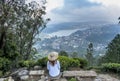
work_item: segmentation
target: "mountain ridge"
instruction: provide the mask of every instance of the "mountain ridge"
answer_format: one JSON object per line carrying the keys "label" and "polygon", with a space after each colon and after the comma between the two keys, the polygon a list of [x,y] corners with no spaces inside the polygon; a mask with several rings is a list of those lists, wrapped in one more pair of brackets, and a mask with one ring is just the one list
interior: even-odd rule
{"label": "mountain ridge", "polygon": [[59,52],[59,51],[63,50],[69,53],[76,52],[80,55],[78,56],[84,56],[86,54],[86,50],[88,45],[90,42],[93,43],[94,47],[94,55],[96,56],[102,54],[104,54],[108,43],[114,38],[116,34],[120,33],[120,29],[119,25],[111,24],[102,24],[100,25],[95,25],[91,27],[90,26],[92,25],[88,25],[88,28],[85,30],[77,30],[77,31],[73,33],[68,36],[57,37],[57,36],[41,41],[39,45],[40,45],[39,49],[40,51],[38,52],[49,51],[54,50]]}

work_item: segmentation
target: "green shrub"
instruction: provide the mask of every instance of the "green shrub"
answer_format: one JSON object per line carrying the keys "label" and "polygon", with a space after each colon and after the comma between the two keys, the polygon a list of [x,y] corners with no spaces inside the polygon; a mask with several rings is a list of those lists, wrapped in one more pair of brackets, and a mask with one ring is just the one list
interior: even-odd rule
{"label": "green shrub", "polygon": [[72,58],[70,60],[70,67],[80,67],[81,64],[80,64],[79,60],[76,60]]}
{"label": "green shrub", "polygon": [[88,63],[86,59],[82,58],[72,58],[79,61],[80,67],[81,68],[82,68],[86,67]]}
{"label": "green shrub", "polygon": [[6,58],[1,58],[0,56],[0,71],[4,72],[3,73],[3,74],[9,70],[10,70],[11,61],[10,60]]}
{"label": "green shrub", "polygon": [[35,61],[31,60],[28,60],[24,61],[20,61],[19,64],[20,67],[25,67],[30,68],[34,66],[36,64]]}
{"label": "green shrub", "polygon": [[102,64],[102,66],[101,70],[103,71],[112,72],[118,73],[119,71],[120,73],[120,64],[116,63],[106,63]]}
{"label": "green shrub", "polygon": [[68,53],[65,51],[60,51],[59,54],[61,56],[67,56],[68,58]]}
{"label": "green shrub", "polygon": [[67,81],[78,81],[74,78],[72,78]]}
{"label": "green shrub", "polygon": [[59,58],[58,58],[60,62],[61,66],[62,71],[63,70],[66,70],[70,67],[79,67],[80,65],[79,61],[72,58],[71,58],[64,56],[59,56]]}
{"label": "green shrub", "polygon": [[70,58],[69,58],[65,56],[59,56],[59,58],[58,58],[60,62],[61,68],[61,70],[66,70],[70,65]]}
{"label": "green shrub", "polygon": [[4,76],[3,75],[3,72],[1,70],[0,72],[0,77]]}
{"label": "green shrub", "polygon": [[[62,70],[66,70],[70,68],[71,67],[82,67],[82,68],[86,66],[87,66],[87,61],[85,59],[79,58],[71,58],[64,56],[59,56],[58,60],[60,61],[61,69]],[[45,58],[40,59],[37,61],[37,65],[44,67],[48,66],[47,65],[48,58],[47,57],[43,57]]]}
{"label": "green shrub", "polygon": [[47,65],[48,58],[46,57],[45,57],[41,59],[38,59],[37,64],[38,65],[44,67],[48,66]]}

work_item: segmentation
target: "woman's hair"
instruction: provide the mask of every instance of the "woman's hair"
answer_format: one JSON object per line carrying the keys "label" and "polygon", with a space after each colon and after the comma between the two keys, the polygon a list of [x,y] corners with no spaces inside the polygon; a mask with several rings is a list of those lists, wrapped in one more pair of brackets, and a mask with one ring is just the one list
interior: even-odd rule
{"label": "woman's hair", "polygon": [[55,65],[56,61],[57,60],[53,61],[49,61],[49,62],[53,67]]}

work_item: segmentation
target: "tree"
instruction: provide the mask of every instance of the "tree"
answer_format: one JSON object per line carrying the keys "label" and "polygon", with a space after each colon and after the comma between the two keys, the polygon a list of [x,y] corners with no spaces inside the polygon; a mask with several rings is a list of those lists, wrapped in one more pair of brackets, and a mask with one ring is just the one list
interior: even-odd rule
{"label": "tree", "polygon": [[65,51],[60,51],[59,54],[61,56],[68,56],[68,53]]}
{"label": "tree", "polygon": [[91,66],[92,66],[94,61],[93,52],[93,44],[91,42],[88,46],[87,50],[87,54],[85,56],[88,62],[88,65]]}
{"label": "tree", "polygon": [[34,1],[28,4],[21,2],[21,0],[12,0],[4,1],[6,0],[1,0],[0,3],[0,58],[5,58],[12,62],[15,61],[15,64],[18,63],[19,60],[26,60],[30,59],[32,53],[36,53],[32,51],[34,50],[33,45],[37,42],[35,41],[39,41],[39,40],[38,36],[41,31],[45,28],[47,23],[49,20],[50,19],[45,19],[42,17],[46,14],[45,11],[45,5],[44,7],[45,1],[43,0],[40,6],[39,4],[38,4]]}
{"label": "tree", "polygon": [[118,19],[120,24],[120,17]]}
{"label": "tree", "polygon": [[120,34],[117,34],[113,40],[108,44],[106,53],[101,59],[101,63],[110,63],[108,62],[115,63],[120,63]]}
{"label": "tree", "polygon": [[72,58],[74,58],[78,57],[78,53],[77,52],[73,52],[71,55]]}

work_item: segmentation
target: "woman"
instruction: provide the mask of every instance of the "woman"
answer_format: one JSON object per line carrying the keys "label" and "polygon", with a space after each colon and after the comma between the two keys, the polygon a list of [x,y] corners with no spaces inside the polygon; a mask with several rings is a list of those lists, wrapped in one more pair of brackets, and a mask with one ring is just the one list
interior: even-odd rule
{"label": "woman", "polygon": [[58,57],[58,53],[56,52],[52,52],[48,54],[48,57],[47,68],[49,72],[49,76],[52,77],[56,77],[60,75],[60,64],[58,60],[57,61]]}

